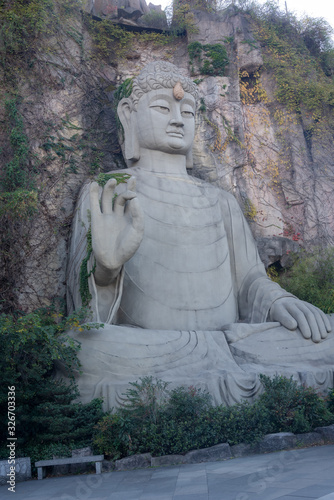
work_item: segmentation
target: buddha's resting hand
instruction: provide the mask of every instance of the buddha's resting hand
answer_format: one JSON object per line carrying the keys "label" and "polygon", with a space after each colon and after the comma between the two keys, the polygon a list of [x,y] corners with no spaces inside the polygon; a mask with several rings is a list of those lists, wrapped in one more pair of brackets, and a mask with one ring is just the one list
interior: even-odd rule
{"label": "buddha's resting hand", "polygon": [[306,302],[291,297],[287,297],[276,300],[270,310],[270,320],[280,322],[285,327],[290,330],[295,330],[298,326],[304,338],[308,339],[312,339],[313,342],[319,342],[326,337],[331,330],[331,326],[327,317],[320,309]]}
{"label": "buddha's resting hand", "polygon": [[136,180],[132,176],[127,183],[127,191],[118,195],[114,200],[115,188],[117,183],[115,179],[110,179],[106,184],[103,190],[102,197],[102,212],[101,212],[99,200],[99,187],[97,183],[93,182],[90,189],[91,215],[92,247],[96,262],[96,268],[94,274],[96,283],[101,286],[105,286],[111,283],[115,278],[119,272],[123,264],[133,256],[142,241],[144,229],[144,215],[137,198],[135,190],[136,186]]}

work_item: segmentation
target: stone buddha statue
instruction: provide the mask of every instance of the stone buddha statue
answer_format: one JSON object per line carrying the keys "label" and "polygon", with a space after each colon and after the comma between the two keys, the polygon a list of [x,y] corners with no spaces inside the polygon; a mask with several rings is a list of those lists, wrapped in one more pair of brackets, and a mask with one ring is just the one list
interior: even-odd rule
{"label": "stone buddha statue", "polygon": [[92,320],[104,323],[104,329],[70,333],[83,345],[79,357],[82,364],[82,373],[77,379],[83,402],[102,395],[106,407],[117,405],[128,383],[146,375],[152,375],[178,385],[195,385],[209,390],[217,403],[231,404],[243,398],[252,398],[261,388],[258,375],[281,373],[322,389],[333,386],[333,365],[334,341],[331,332],[334,320],[312,305],[300,301],[268,278],[246,221],[234,197],[213,185],[188,175],[187,169],[192,163],[192,144],[194,139],[196,103],[198,96],[196,85],[169,62],[157,61],[146,66],[134,81],[131,95],[118,103],[118,114],[124,130],[124,154],[128,168],[117,173],[129,174],[129,181],[118,185],[113,177],[101,188],[96,182],[88,183],[82,189],[74,219],[68,271],[68,303],[70,311],[82,306],[79,283],[82,262],[87,253],[87,233],[91,235],[92,251],[87,269]]}

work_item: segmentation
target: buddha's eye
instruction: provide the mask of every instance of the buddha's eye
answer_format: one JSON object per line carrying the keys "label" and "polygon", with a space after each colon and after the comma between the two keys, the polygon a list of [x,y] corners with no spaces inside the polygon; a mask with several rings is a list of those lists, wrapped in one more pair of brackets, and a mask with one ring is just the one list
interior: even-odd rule
{"label": "buddha's eye", "polygon": [[169,107],[163,105],[155,104],[156,105],[151,105],[150,107],[161,113],[166,114],[168,114],[170,110]]}
{"label": "buddha's eye", "polygon": [[190,118],[194,117],[194,112],[190,110],[184,110],[180,112],[183,117]]}

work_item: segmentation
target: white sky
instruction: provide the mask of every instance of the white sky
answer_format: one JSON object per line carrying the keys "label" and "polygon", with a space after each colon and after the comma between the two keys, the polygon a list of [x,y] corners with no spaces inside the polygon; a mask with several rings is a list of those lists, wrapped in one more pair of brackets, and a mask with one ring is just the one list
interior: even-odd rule
{"label": "white sky", "polygon": [[[334,4],[333,0],[287,0],[287,6],[289,11],[297,15],[298,18],[302,17],[305,14],[311,17],[316,18],[324,18],[332,27],[334,30]],[[154,4],[161,5],[163,9],[172,2],[169,0],[148,0],[147,3],[150,3],[150,1]],[[284,0],[279,0],[279,6],[281,10],[285,10],[285,4]],[[258,0],[259,3],[265,3],[265,0]]]}

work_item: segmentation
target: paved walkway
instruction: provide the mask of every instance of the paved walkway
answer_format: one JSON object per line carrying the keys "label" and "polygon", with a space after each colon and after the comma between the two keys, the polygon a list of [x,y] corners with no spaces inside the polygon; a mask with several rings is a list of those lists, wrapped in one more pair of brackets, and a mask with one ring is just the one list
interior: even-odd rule
{"label": "paved walkway", "polygon": [[163,467],[122,472],[113,472],[100,475],[80,475],[46,479],[41,481],[34,480],[17,484],[15,494],[9,492],[5,486],[0,487],[0,499],[29,500],[271,500],[275,499],[288,500],[314,499],[321,500],[334,500],[334,445],[280,452],[235,459],[219,462]]}

